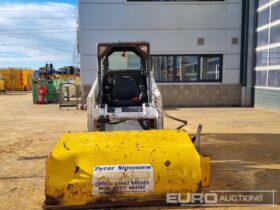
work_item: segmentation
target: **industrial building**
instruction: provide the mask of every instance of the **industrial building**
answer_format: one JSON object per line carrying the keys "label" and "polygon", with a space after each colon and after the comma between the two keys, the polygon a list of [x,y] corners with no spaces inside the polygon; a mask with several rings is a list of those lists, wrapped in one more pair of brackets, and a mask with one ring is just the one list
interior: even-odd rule
{"label": "industrial building", "polygon": [[258,18],[256,25],[257,36],[256,47],[256,61],[255,74],[256,78],[255,85],[255,91],[254,95],[255,101],[255,106],[271,108],[272,109],[280,110],[280,1],[272,0],[273,1],[265,0],[260,0],[257,10]]}
{"label": "industrial building", "polygon": [[151,62],[154,75],[163,97],[163,102],[165,107],[198,106],[253,106],[268,107],[274,109],[280,109],[280,67],[279,28],[280,24],[279,9],[280,0],[262,0],[258,2],[254,0],[182,0],[178,1],[158,0],[79,0],[78,6],[79,10],[79,45],[82,93],[84,103],[96,76],[97,66],[96,43],[101,42],[132,41],[150,41],[152,58]]}

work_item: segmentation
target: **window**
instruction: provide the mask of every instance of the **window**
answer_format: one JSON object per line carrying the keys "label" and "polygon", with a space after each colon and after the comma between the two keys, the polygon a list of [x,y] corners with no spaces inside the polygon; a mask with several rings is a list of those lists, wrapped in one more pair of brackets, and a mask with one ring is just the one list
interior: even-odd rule
{"label": "window", "polygon": [[200,80],[215,80],[213,81],[219,80],[219,76],[220,70],[219,72],[220,66],[220,58],[218,57],[201,57],[200,76]]}
{"label": "window", "polygon": [[154,68],[153,71],[154,69],[155,80],[158,81],[172,81],[173,79],[173,56],[154,56],[156,57],[152,57],[152,64]]}
{"label": "window", "polygon": [[275,21],[280,19],[280,2],[273,4],[271,8],[271,22]]}
{"label": "window", "polygon": [[176,81],[196,81],[198,77],[198,57],[196,56],[177,56],[176,70]]}
{"label": "window", "polygon": [[[270,45],[269,49],[258,51],[256,53],[256,67],[264,67],[262,68],[256,68],[255,75],[255,86],[269,87],[280,88],[280,70],[278,67],[280,64],[280,47],[275,47],[272,45],[278,45],[280,42],[280,25],[274,21],[280,21],[280,1],[264,0],[258,0],[259,7],[266,5],[258,13],[258,19],[257,21],[258,27],[266,26],[264,30],[261,30],[255,33],[257,33],[256,47],[261,47]],[[274,24],[268,24],[272,22]],[[267,3],[271,2],[271,4]]]}
{"label": "window", "polygon": [[268,86],[271,87],[280,87],[280,69],[278,70],[272,70],[268,71]]}
{"label": "window", "polygon": [[271,44],[278,43],[280,43],[280,25],[276,25],[278,26],[271,27],[271,32],[270,30],[271,35],[270,36],[270,40]]}
{"label": "window", "polygon": [[278,70],[272,70],[268,71],[268,86],[271,87],[280,87],[280,69]]}
{"label": "window", "polygon": [[269,8],[266,8],[266,9],[259,12],[258,17],[258,27],[260,27],[269,23]]}
{"label": "window", "polygon": [[266,86],[267,76],[267,71],[265,70],[263,71],[256,71],[256,84],[254,85],[259,86]]}
{"label": "window", "polygon": [[133,52],[131,51],[126,51],[122,52],[115,52],[111,54],[108,58],[109,66],[108,68],[111,70],[121,70],[128,69],[137,70],[141,69],[141,58]]}
{"label": "window", "polygon": [[258,51],[256,54],[256,66],[265,66],[267,65],[268,57],[268,51],[266,50],[262,51]]}
{"label": "window", "polygon": [[259,0],[259,4],[258,5],[259,7],[264,5],[270,1],[271,0]]}
{"label": "window", "polygon": [[268,29],[262,31],[259,31],[257,34],[257,47],[268,45]]}
{"label": "window", "polygon": [[222,55],[153,55],[152,58],[152,68],[154,72],[156,82],[214,82],[221,81],[222,61]]}
{"label": "window", "polygon": [[270,54],[269,59],[270,57],[269,61],[270,65],[280,65],[280,47],[276,47],[278,48],[274,48],[270,49],[270,53],[269,51]]}

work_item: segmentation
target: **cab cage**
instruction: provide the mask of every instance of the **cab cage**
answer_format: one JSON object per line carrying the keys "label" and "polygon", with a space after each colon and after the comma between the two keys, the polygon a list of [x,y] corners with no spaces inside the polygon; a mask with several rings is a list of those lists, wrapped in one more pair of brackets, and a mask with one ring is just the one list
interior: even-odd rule
{"label": "cab cage", "polygon": [[[97,45],[98,57],[98,86],[100,90],[98,93],[98,98],[97,103],[100,104],[108,103],[110,96],[109,92],[113,91],[117,88],[117,92],[121,92],[120,96],[127,96],[127,98],[136,98],[132,96],[146,95],[146,100],[141,100],[135,103],[130,100],[130,102],[120,103],[115,101],[115,103],[110,102],[109,105],[112,106],[121,106],[140,105],[144,102],[145,103],[150,101],[150,87],[149,70],[150,62],[149,64],[150,54],[150,44],[147,42],[119,42],[117,43],[100,43]],[[134,52],[139,58],[140,56],[142,68],[138,70],[131,70],[127,69],[123,70],[116,70],[115,69],[113,73],[108,67],[108,57],[115,52],[126,52],[128,51]],[[112,89],[108,83],[108,76],[113,76],[118,77],[123,77],[115,80],[115,85]],[[128,87],[128,92],[126,91],[122,90],[124,86]],[[129,92],[132,88],[134,92]],[[113,98],[115,95],[113,93]]]}
{"label": "cab cage", "polygon": [[119,43],[99,43],[97,46],[98,55],[98,59],[99,61],[105,57],[106,55],[107,57],[110,56],[113,52],[122,51],[132,51],[142,58],[147,59],[150,55],[150,44],[147,42],[132,42],[134,43],[126,42],[121,42]]}

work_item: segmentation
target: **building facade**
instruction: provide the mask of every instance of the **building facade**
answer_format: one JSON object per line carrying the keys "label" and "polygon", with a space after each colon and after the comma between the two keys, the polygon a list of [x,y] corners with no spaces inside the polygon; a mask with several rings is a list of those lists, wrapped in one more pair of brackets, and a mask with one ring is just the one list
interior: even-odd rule
{"label": "building facade", "polygon": [[273,109],[280,110],[280,0],[259,0],[259,3],[256,8],[257,12],[257,16],[256,31],[257,35],[256,46],[256,56],[255,79],[255,106],[260,107],[264,107]]}
{"label": "building facade", "polygon": [[[258,1],[253,0],[146,0],[79,0],[79,47],[81,67],[81,77],[83,101],[84,102],[96,76],[97,68],[96,43],[101,42],[136,41],[148,41],[151,45],[151,60],[153,73],[163,96],[163,102],[166,107],[195,106],[253,106],[264,106],[267,98],[267,91],[274,96],[279,87],[279,82],[273,75],[279,76],[277,69],[277,59],[272,60],[271,53],[276,55],[279,49],[279,28],[275,29],[277,34],[273,43],[271,37],[272,31],[279,21],[275,12],[280,0],[262,0]],[[268,72],[274,80],[270,82]]]}

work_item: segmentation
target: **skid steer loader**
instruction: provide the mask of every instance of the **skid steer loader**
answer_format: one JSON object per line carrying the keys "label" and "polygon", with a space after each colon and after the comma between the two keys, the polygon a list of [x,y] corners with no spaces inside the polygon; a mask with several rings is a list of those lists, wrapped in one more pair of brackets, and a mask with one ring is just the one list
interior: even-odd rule
{"label": "skid steer loader", "polygon": [[180,129],[168,130],[163,128],[163,115],[161,95],[155,82],[150,64],[150,45],[146,42],[135,42],[119,43],[101,43],[97,45],[98,59],[98,70],[97,77],[88,96],[88,132],[63,134],[47,160],[45,188],[46,198],[44,208],[49,209],[82,209],[104,207],[166,205],[166,193],[186,193],[197,192],[203,187],[208,186],[210,177],[210,159],[199,154],[199,135],[202,127],[199,127],[196,138],[191,139],[185,130]]}

